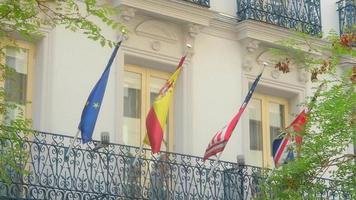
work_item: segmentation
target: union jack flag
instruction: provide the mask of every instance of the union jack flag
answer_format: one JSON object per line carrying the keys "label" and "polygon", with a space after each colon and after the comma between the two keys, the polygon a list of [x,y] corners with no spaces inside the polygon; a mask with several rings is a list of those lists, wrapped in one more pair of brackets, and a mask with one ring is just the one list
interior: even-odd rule
{"label": "union jack flag", "polygon": [[272,155],[273,153],[273,159],[276,167],[278,167],[282,164],[284,164],[288,162],[289,160],[293,160],[294,158],[294,153],[292,148],[291,150],[291,139],[290,134],[288,134],[284,137],[275,139],[273,142]]}
{"label": "union jack flag", "polygon": [[286,129],[285,129],[287,133],[283,133],[284,136],[278,138],[273,141],[273,146],[272,153],[274,162],[276,167],[277,167],[289,161],[290,160],[294,159],[294,155],[293,151],[291,147],[291,142],[294,140],[297,145],[301,145],[302,143],[303,138],[301,134],[298,134],[293,138],[289,132],[289,129],[292,128],[294,132],[299,133],[303,131],[307,122],[308,116],[307,118],[308,113],[310,113],[316,101],[316,100],[325,84],[325,82],[321,83],[323,84],[320,84],[317,90],[310,103],[311,107],[303,109],[301,112]]}
{"label": "union jack flag", "polygon": [[242,114],[246,108],[252,96],[261,77],[263,72],[261,72],[257,77],[253,83],[244,101],[239,110],[239,111],[230,122],[227,126],[225,126],[219,131],[215,134],[208,146],[205,152],[204,159],[205,160],[212,156],[217,154],[218,153],[223,151],[235,128]]}
{"label": "union jack flag", "polygon": [[[297,135],[293,138],[292,138],[290,133],[284,133],[283,136],[278,138],[273,141],[273,145],[272,152],[274,162],[276,167],[278,167],[282,164],[284,164],[288,162],[289,161],[294,159],[294,153],[292,148],[291,147],[292,140],[294,139],[296,143],[300,145],[302,142],[302,136],[298,135]],[[291,128],[297,133],[303,131],[304,129],[305,124],[307,120],[307,114],[308,112],[305,108],[293,121],[286,129],[287,130]]]}

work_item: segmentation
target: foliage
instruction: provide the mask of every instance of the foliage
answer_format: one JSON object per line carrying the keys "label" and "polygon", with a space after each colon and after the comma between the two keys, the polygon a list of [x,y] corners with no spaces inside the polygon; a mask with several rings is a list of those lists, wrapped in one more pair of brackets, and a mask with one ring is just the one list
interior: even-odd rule
{"label": "foliage", "polygon": [[102,30],[95,20],[99,20],[103,22],[108,26],[114,29],[125,31],[125,27],[111,18],[119,11],[106,4],[100,4],[101,1],[93,0],[84,0],[84,2],[73,0],[68,0],[64,1],[60,0],[5,0],[0,2],[0,38],[11,36],[15,33],[20,35],[20,37],[27,40],[31,40],[36,36],[42,36],[41,28],[47,27],[52,28],[56,26],[61,25],[70,30],[75,31],[81,30],[88,38],[98,41],[104,46],[107,44],[111,46],[115,44],[114,42],[109,40],[103,35]]}
{"label": "foliage", "polygon": [[[79,1],[75,0],[2,0],[0,3],[0,84],[0,114],[1,118],[0,131],[0,182],[9,182],[11,174],[15,173],[19,174],[26,173],[24,169],[25,167],[22,163],[27,155],[23,145],[22,137],[28,135],[31,124],[30,120],[25,118],[24,113],[20,106],[7,100],[9,96],[4,87],[5,80],[11,79],[14,69],[4,63],[5,53],[5,49],[7,45],[17,47],[15,38],[28,41],[33,41],[43,36],[42,29],[50,29],[58,26],[62,26],[69,30],[82,33],[88,38],[99,43],[103,46],[107,46],[111,47],[116,43],[105,37],[99,23],[107,27],[121,31],[122,33],[126,33],[125,28],[122,24],[114,20],[114,18],[118,11],[109,5],[104,3],[106,1],[88,0]],[[11,111],[17,110],[17,116],[10,116]]]}
{"label": "foliage", "polygon": [[[345,43],[344,37],[353,38],[355,33],[352,32],[345,36],[340,37],[332,33],[329,38],[330,42],[321,47],[317,47],[310,37],[305,35],[283,42],[285,50],[272,50],[283,58],[287,58],[299,66],[304,66],[305,70],[311,73],[311,80],[317,85],[324,83],[321,91],[315,99],[316,100],[305,104],[311,109],[308,115],[307,123],[303,132],[298,134],[303,134],[303,142],[301,146],[297,148],[297,144],[292,144],[294,148],[301,151],[299,156],[294,160],[272,172],[262,186],[262,190],[260,194],[260,199],[323,199],[322,195],[326,188],[330,187],[336,192],[342,192],[346,198],[350,198],[350,195],[356,198],[356,154],[347,154],[347,150],[351,145],[356,144],[356,85],[354,80],[356,63],[351,59],[356,57],[356,51],[352,46],[351,42]],[[328,183],[319,178],[326,176],[334,180]],[[348,67],[342,72],[337,68],[341,64]],[[290,133],[295,136],[298,133]],[[276,65],[277,69],[281,65]]]}

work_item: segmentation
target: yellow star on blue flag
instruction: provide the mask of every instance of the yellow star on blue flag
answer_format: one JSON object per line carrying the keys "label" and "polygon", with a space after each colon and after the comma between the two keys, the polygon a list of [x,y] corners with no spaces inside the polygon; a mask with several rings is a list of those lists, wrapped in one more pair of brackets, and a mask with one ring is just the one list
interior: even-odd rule
{"label": "yellow star on blue flag", "polygon": [[119,48],[121,44],[121,42],[119,42],[115,47],[113,52],[106,67],[99,80],[94,87],[91,92],[86,102],[86,104],[82,112],[81,119],[81,120],[78,127],[81,132],[82,140],[83,143],[86,143],[92,140],[92,137],[95,126],[100,109],[102,100],[104,95],[111,66],[115,58]]}

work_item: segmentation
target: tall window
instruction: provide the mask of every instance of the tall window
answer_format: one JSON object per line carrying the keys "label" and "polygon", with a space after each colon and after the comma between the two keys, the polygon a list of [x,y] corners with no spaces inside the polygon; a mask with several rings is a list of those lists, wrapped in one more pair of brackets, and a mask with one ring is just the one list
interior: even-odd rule
{"label": "tall window", "polygon": [[280,133],[281,129],[285,128],[286,124],[286,118],[288,111],[288,101],[285,99],[269,96],[258,94],[254,94],[253,98],[249,105],[249,153],[248,157],[250,164],[254,164],[260,166],[271,167],[272,163],[272,146],[273,141]]}
{"label": "tall window", "polygon": [[[34,55],[34,48],[31,44],[24,42],[16,41],[16,47],[13,45],[6,45],[2,46],[5,53],[5,57],[1,58],[1,62],[6,65],[12,69],[11,73],[7,76],[5,80],[0,83],[5,90],[6,96],[6,101],[13,104],[16,104],[17,108],[9,110],[9,118],[15,118],[21,111],[26,118],[31,118],[31,112],[32,90],[32,79],[33,75]],[[5,119],[5,123],[8,119]]]}
{"label": "tall window", "polygon": [[[150,108],[155,99],[158,95],[159,91],[166,81],[170,76],[170,74],[155,70],[130,65],[126,65],[124,75],[124,112],[123,135],[123,140],[125,144],[139,146],[145,137],[146,131],[145,119]],[[172,124],[173,120],[172,104],[170,110],[165,131],[161,150],[172,150],[173,144],[173,128]]]}

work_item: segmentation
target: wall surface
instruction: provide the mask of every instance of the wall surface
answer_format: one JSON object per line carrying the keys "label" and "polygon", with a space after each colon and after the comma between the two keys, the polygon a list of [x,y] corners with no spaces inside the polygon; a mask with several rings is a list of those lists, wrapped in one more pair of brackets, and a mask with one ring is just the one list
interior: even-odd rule
{"label": "wall surface", "polygon": [[[241,81],[240,77],[241,71],[241,57],[239,44],[235,41],[219,38],[201,33],[196,40],[196,52],[193,58],[193,72],[194,82],[192,86],[194,96],[193,107],[192,111],[194,114],[192,134],[194,143],[191,147],[191,154],[203,156],[205,150],[213,135],[225,126],[229,122],[239,109],[241,100]],[[235,160],[236,152],[241,151],[241,140],[237,139],[241,128],[238,126],[235,132],[226,148],[226,154],[223,155],[222,159]]]}
{"label": "wall surface", "polygon": [[[41,82],[40,86],[41,90],[40,96],[34,98],[40,98],[43,103],[40,109],[43,116],[38,117],[41,121],[34,120],[38,126],[39,130],[64,134],[74,135],[77,129],[82,109],[91,90],[101,75],[111,54],[110,48],[102,48],[99,44],[89,40],[79,33],[68,32],[61,28],[57,28],[50,33],[50,41],[47,41],[47,52],[40,51],[37,59],[46,58],[46,63],[39,62],[38,66],[45,70],[45,74],[36,74],[36,80]],[[115,63],[114,65],[109,80],[102,108],[98,120],[96,131],[108,131],[113,132],[114,119],[112,109],[115,105],[114,92],[114,81]],[[44,48],[45,44],[41,42],[38,47]],[[111,33],[111,38],[116,38],[115,34]],[[49,38],[44,38],[43,41],[47,40]]]}

